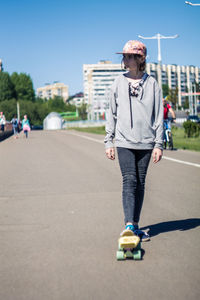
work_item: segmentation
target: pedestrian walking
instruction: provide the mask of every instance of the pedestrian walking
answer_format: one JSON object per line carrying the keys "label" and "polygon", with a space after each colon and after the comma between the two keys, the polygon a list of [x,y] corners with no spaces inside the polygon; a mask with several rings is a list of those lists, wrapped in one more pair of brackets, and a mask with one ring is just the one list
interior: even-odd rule
{"label": "pedestrian walking", "polygon": [[29,133],[31,129],[30,128],[30,123],[27,117],[27,115],[24,115],[24,119],[22,121],[22,128],[26,138],[28,138],[28,131]]}
{"label": "pedestrian walking", "polygon": [[16,140],[19,136],[19,129],[18,131],[19,126],[19,122],[16,115],[15,115],[11,121],[13,128],[14,137]]}
{"label": "pedestrian walking", "polygon": [[6,121],[5,114],[4,116],[3,112],[0,112],[0,128],[2,132],[4,132]]}
{"label": "pedestrian walking", "polygon": [[145,45],[139,41],[131,40],[126,43],[122,51],[116,54],[123,54],[122,61],[124,67],[127,71],[116,78],[110,89],[109,98],[110,103],[106,126],[105,148],[107,157],[113,161],[115,158],[115,147],[117,148],[118,158],[123,180],[123,185],[122,198],[124,214],[125,228],[122,232],[122,236],[126,230],[130,230],[140,237],[141,241],[146,241],[150,239],[149,234],[141,230],[139,226],[140,216],[143,204],[145,188],[145,180],[150,159],[152,154],[153,162],[156,163],[162,159],[163,141],[163,108],[161,92],[157,82],[154,77],[148,75],[145,71],[147,50]]}

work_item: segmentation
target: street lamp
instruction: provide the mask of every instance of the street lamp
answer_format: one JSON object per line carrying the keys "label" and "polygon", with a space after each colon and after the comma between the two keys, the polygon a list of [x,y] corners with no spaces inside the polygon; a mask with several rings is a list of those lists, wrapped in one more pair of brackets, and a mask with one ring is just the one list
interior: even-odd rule
{"label": "street lamp", "polygon": [[200,6],[200,4],[196,3],[196,4],[191,3],[193,2],[185,1],[185,5],[186,4],[193,6]]}
{"label": "street lamp", "polygon": [[161,67],[161,61],[162,63],[161,54],[161,50],[160,39],[174,39],[178,37],[178,35],[177,34],[172,36],[164,36],[159,33],[154,36],[152,37],[144,37],[140,35],[138,35],[139,38],[144,39],[157,39],[158,41],[158,70],[157,68],[158,74],[158,83],[161,89],[162,92],[162,84]]}

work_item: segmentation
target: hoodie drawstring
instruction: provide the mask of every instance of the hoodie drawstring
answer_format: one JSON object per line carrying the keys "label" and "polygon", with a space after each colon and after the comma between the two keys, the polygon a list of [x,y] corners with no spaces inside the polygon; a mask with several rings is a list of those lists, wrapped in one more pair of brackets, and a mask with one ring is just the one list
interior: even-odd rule
{"label": "hoodie drawstring", "polygon": [[130,107],[130,111],[131,125],[131,130],[133,127],[133,121],[132,108],[131,93],[131,83],[129,83],[129,97]]}
{"label": "hoodie drawstring", "polygon": [[[129,94],[130,108],[130,112],[131,126],[131,130],[133,127],[133,119],[132,108],[132,104],[131,97],[133,96],[138,97],[140,93],[140,101],[141,101],[143,96],[144,90],[143,85],[145,81],[149,75],[147,73],[143,73],[145,74],[143,75],[141,80],[137,88],[136,87],[132,93],[131,84],[129,81]],[[139,92],[139,88],[141,88],[141,92]]]}

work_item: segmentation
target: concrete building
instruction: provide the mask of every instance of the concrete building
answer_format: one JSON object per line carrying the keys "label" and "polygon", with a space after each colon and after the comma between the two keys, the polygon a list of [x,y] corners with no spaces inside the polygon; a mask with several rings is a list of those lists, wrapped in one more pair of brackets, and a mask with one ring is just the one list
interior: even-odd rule
{"label": "concrete building", "polygon": [[83,64],[84,90],[84,95],[85,101],[88,105],[88,118],[93,120],[94,119],[100,119],[103,114],[108,107],[108,103],[106,95],[108,91],[110,86],[117,76],[119,76],[125,70],[122,70],[121,65],[117,64],[113,64],[109,61],[101,61],[97,64]]}
{"label": "concrete building", "polygon": [[47,84],[43,87],[37,88],[37,96],[41,98],[51,99],[55,97],[55,96],[59,96],[63,97],[63,101],[64,99],[65,103],[69,96],[68,87],[68,86],[63,83],[56,82],[52,84]]}
{"label": "concrete building", "polygon": [[[117,76],[125,72],[121,67],[121,64],[113,64],[109,61],[101,61],[97,64],[83,64],[84,94],[85,102],[89,104],[89,119],[99,119],[105,112],[108,106],[107,95],[110,86]],[[195,82],[200,83],[200,68],[192,66],[166,65],[162,64],[162,84],[167,84],[170,89],[174,89],[178,86],[178,105],[182,105],[185,101],[185,97],[181,96],[181,92],[185,92],[189,90],[190,82]],[[158,68],[156,63],[147,63],[146,68],[147,74],[154,76],[157,80]]]}
{"label": "concrete building", "polygon": [[[171,65],[167,65],[163,64],[161,67],[162,75],[162,84],[164,84],[168,85],[170,89],[174,89],[178,86],[178,106],[182,106],[185,101],[185,97],[181,96],[181,93],[189,91],[190,87],[190,83],[200,83],[200,67],[190,66]],[[157,79],[157,66],[159,66],[155,63],[147,63],[146,69],[147,73],[153,76]]]}
{"label": "concrete building", "polygon": [[82,105],[84,103],[86,103],[87,104],[84,98],[84,94],[82,92],[75,94],[69,101],[69,103],[78,107]]}

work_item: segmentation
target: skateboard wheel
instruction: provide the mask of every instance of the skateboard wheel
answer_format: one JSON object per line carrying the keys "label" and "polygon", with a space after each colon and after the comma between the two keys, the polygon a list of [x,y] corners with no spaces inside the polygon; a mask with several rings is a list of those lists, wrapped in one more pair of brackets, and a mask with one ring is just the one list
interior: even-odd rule
{"label": "skateboard wheel", "polygon": [[118,247],[118,251],[123,251],[123,249],[120,245],[119,243]]}
{"label": "skateboard wheel", "polygon": [[125,260],[125,256],[123,251],[117,251],[116,256],[117,260]]}
{"label": "skateboard wheel", "polygon": [[135,250],[133,253],[133,259],[136,260],[141,260],[141,250]]}

